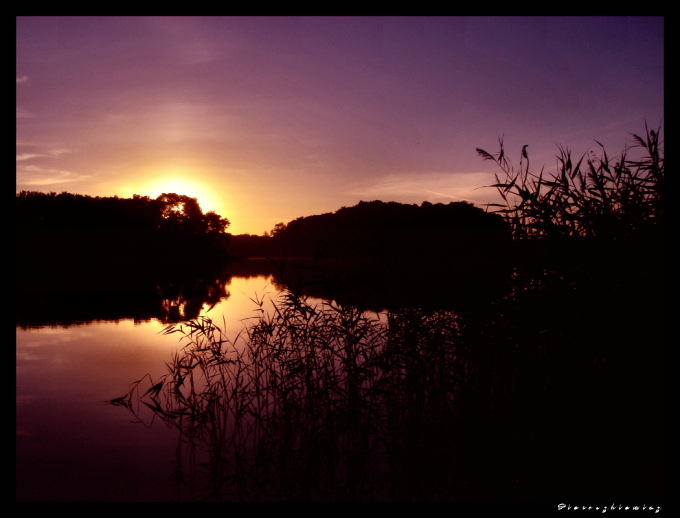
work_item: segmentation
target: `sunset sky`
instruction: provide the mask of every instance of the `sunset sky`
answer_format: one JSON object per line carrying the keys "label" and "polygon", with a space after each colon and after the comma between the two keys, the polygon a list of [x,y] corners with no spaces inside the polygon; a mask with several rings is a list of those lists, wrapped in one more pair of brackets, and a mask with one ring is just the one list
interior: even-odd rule
{"label": "sunset sky", "polygon": [[664,122],[664,17],[17,17],[16,40],[16,190],[126,197],[174,192],[196,197],[204,211],[213,210],[230,220],[229,232],[261,234],[279,223],[376,199],[406,203],[468,201],[480,205],[498,200],[490,187],[497,169],[477,156],[476,147],[495,153],[501,136],[513,161],[527,143],[532,164],[554,168],[558,143],[580,155],[602,142],[610,154],[618,154],[634,133],[644,133],[645,120],[654,130]]}

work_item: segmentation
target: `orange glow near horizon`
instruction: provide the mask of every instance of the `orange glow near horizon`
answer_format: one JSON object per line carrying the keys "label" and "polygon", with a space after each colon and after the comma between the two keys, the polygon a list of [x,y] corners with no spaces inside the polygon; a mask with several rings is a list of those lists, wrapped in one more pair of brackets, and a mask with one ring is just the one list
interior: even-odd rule
{"label": "orange glow near horizon", "polygon": [[197,199],[203,211],[206,212],[210,210],[215,210],[209,207],[214,204],[209,191],[206,186],[197,181],[185,178],[179,175],[173,175],[171,176],[154,179],[143,184],[140,188],[143,192],[138,194],[146,195],[155,198],[164,193],[174,193],[189,196]]}
{"label": "orange glow near horizon", "polygon": [[157,167],[152,171],[136,169],[134,178],[118,184],[114,191],[107,194],[130,198],[137,195],[155,198],[164,193],[173,193],[196,198],[204,214],[212,211],[231,222],[225,231],[232,234],[250,233],[259,235],[273,228],[274,224],[285,219],[265,218],[262,222],[261,217],[253,207],[258,207],[247,194],[243,193],[238,184],[229,182],[229,187],[225,187],[225,180],[211,175],[209,171],[191,172],[174,168]]}
{"label": "orange glow near horizon", "polygon": [[203,212],[213,211],[223,217],[230,219],[226,211],[226,201],[223,196],[218,196],[212,187],[200,181],[184,176],[180,173],[174,174],[174,173],[167,176],[153,178],[147,182],[143,182],[140,186],[133,189],[135,191],[129,195],[136,194],[155,198],[164,193],[174,193],[191,197],[196,198]]}

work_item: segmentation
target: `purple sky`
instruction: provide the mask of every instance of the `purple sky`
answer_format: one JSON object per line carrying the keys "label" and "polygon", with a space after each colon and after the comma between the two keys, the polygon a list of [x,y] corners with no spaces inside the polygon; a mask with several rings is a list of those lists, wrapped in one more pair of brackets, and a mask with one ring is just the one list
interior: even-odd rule
{"label": "purple sky", "polygon": [[469,201],[479,205],[497,201],[494,189],[480,188],[493,182],[494,164],[480,160],[474,148],[497,152],[498,138],[503,135],[507,152],[513,160],[527,143],[532,164],[554,168],[557,144],[568,146],[578,156],[602,142],[610,154],[618,154],[634,134],[663,125],[664,17],[34,17],[17,17],[17,106],[17,190],[68,192],[98,196],[156,195],[166,191],[197,197],[204,211],[214,210],[231,221],[230,232],[261,234],[280,222],[377,199],[407,203]]}

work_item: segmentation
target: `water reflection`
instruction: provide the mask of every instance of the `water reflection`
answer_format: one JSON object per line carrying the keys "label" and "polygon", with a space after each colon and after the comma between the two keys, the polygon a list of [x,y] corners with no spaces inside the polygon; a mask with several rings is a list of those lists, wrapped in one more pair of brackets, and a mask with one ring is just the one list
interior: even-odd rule
{"label": "water reflection", "polygon": [[57,283],[17,290],[16,325],[23,329],[45,326],[69,326],[101,321],[118,321],[130,319],[138,323],[153,320],[168,324],[195,319],[205,310],[231,295],[228,288],[232,277],[243,278],[272,275],[272,281],[278,290],[288,286],[293,292],[319,298],[330,299],[365,310],[379,311],[404,307],[415,307],[427,309],[458,309],[487,301],[503,291],[508,275],[504,270],[485,271],[485,275],[463,274],[442,264],[430,264],[437,259],[432,257],[427,264],[419,264],[364,260],[356,261],[326,259],[321,261],[305,257],[281,260],[252,259],[230,262],[220,269],[181,271],[150,276],[127,276],[118,282],[107,273],[82,279],[67,289]]}
{"label": "water reflection", "polygon": [[[101,403],[124,393],[133,381],[145,377],[144,383],[164,375],[167,363],[180,348],[175,336],[164,336],[160,333],[167,324],[197,317],[218,301],[217,306],[207,313],[219,322],[223,314],[229,325],[228,336],[232,338],[244,329],[244,321],[258,314],[256,301],[273,296],[288,283],[311,297],[333,294],[362,306],[370,299],[353,297],[362,293],[360,286],[377,288],[378,282],[359,275],[358,265],[344,271],[306,260],[273,261],[250,260],[231,263],[219,273],[197,277],[179,276],[163,283],[141,283],[134,289],[111,290],[111,280],[70,291],[53,289],[20,294],[17,316],[17,493],[19,500],[156,500],[193,499],[203,494],[205,480],[196,466],[209,464],[210,459],[198,453],[203,444],[198,436],[186,437],[184,427],[178,438],[176,428],[166,428],[150,408],[142,404],[138,414],[144,426],[129,426],[130,415],[113,406]],[[347,410],[343,400],[329,394],[330,400],[316,399],[324,413],[337,418]],[[182,489],[169,481],[173,475],[196,477],[188,494],[176,492]],[[149,464],[156,465],[152,474],[140,467],[138,459],[142,451]],[[321,334],[336,326],[337,322],[327,320],[326,325],[308,329]],[[168,462],[181,450],[176,469]],[[355,423],[377,423],[366,416]],[[92,476],[94,459],[98,461],[97,476]],[[348,279],[364,281],[351,288]],[[191,457],[186,445],[193,445],[195,457]],[[330,441],[335,431],[329,429],[325,441]],[[365,264],[366,272],[378,272]],[[362,430],[356,427],[347,437]],[[50,474],[68,472],[55,478]],[[193,429],[203,433],[207,427]],[[255,279],[251,284],[242,279]],[[306,433],[313,437],[311,427]]]}
{"label": "water reflection", "polygon": [[377,312],[407,308],[417,308],[430,312],[438,310],[467,310],[484,305],[506,293],[510,276],[510,269],[498,264],[493,266],[482,257],[477,258],[474,264],[463,264],[461,259],[455,261],[443,256],[424,256],[417,259],[404,257],[351,259],[347,258],[295,258],[269,262],[274,281],[280,289],[287,288],[296,294],[331,300],[363,310]]}
{"label": "water reflection", "polygon": [[[136,322],[129,318],[118,321],[97,320],[79,324],[16,328],[16,488],[18,501],[176,501],[176,488],[171,479],[177,439],[175,431],[156,421],[137,426],[130,423],[130,416],[103,402],[127,390],[131,382],[147,374],[155,378],[166,372],[166,363],[181,348],[175,337],[161,334],[166,325],[155,319]],[[232,276],[225,286],[228,294],[208,313],[219,321],[226,321],[230,336],[243,328],[243,320],[254,316],[253,303],[248,299],[274,292],[268,276],[254,276],[244,272],[245,277]],[[49,323],[58,320],[49,315]]]}
{"label": "water reflection", "polygon": [[52,285],[44,285],[39,289],[17,290],[16,325],[23,329],[47,326],[64,326],[81,325],[93,322],[133,320],[136,324],[153,320],[168,324],[197,318],[204,309],[211,307],[230,296],[228,288],[232,277],[254,277],[265,274],[271,267],[264,261],[233,262],[220,269],[198,272],[176,272],[172,275],[166,275],[147,278],[140,276],[133,285],[128,278],[117,289],[109,276],[102,277],[100,282],[92,278],[89,283],[77,283],[71,290]]}
{"label": "water reflection", "polygon": [[[337,271],[310,260],[281,262],[253,261],[231,264],[221,275],[196,283],[174,284],[164,291],[179,310],[162,309],[146,323],[134,325],[132,320],[94,322],[105,314],[93,294],[91,307],[62,320],[59,301],[45,308],[42,323],[88,321],[90,325],[17,330],[17,500],[139,501],[143,500],[354,499],[418,500],[561,498],[564,491],[594,498],[627,493],[641,498],[660,494],[662,376],[658,375],[655,325],[630,328],[644,308],[632,304],[641,292],[619,291],[613,296],[598,287],[572,292],[564,286],[535,290],[470,312],[429,309],[425,301],[429,286],[434,297],[454,282],[439,272],[413,269],[411,276],[396,276],[384,265],[362,265],[385,281],[387,291],[408,293],[411,310],[391,306],[384,322],[362,321],[354,308],[372,306],[359,287],[380,287],[357,267]],[[193,393],[148,392],[173,363],[192,358],[190,353],[177,357],[179,335],[160,335],[170,318],[191,314],[199,303],[184,303],[193,292],[205,312],[209,295],[226,294],[208,314],[220,325],[223,314],[229,326],[226,338],[247,340],[226,359],[203,347],[196,348],[192,363],[175,363],[175,373],[196,375]],[[284,282],[306,295],[333,294],[332,300],[354,301],[337,311],[310,311],[302,304],[290,311],[258,313],[256,301],[279,290]],[[130,413],[120,406],[103,404],[123,395],[141,377],[140,399],[129,399],[144,425],[130,425]],[[620,453],[636,442],[650,446],[649,454],[634,458]],[[262,313],[269,316],[245,330],[244,320]],[[483,302],[483,291],[471,276],[466,282]],[[561,319],[556,307],[583,308]],[[652,306],[640,321],[660,322]],[[236,391],[200,385],[201,381],[240,388]],[[637,344],[646,344],[646,355],[628,351]],[[200,379],[199,355],[209,377]],[[449,291],[451,301],[460,295]]]}

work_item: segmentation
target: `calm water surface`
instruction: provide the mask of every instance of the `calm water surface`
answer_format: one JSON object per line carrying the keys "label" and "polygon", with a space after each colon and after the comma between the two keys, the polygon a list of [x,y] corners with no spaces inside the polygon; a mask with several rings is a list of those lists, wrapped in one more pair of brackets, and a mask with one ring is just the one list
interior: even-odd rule
{"label": "calm water surface", "polygon": [[[178,432],[150,419],[143,423],[134,423],[132,415],[123,408],[110,405],[104,401],[126,394],[133,382],[148,374],[154,379],[166,372],[166,363],[181,346],[178,334],[162,335],[165,325],[156,320],[135,323],[132,319],[115,322],[96,322],[66,327],[16,328],[16,501],[174,501],[182,499],[181,489],[172,480],[178,442]],[[256,307],[250,299],[276,295],[277,289],[269,276],[261,275],[245,278],[233,277],[227,288],[230,294],[207,314],[221,325],[223,316],[228,336],[233,336],[244,327],[244,320],[254,316]]]}

